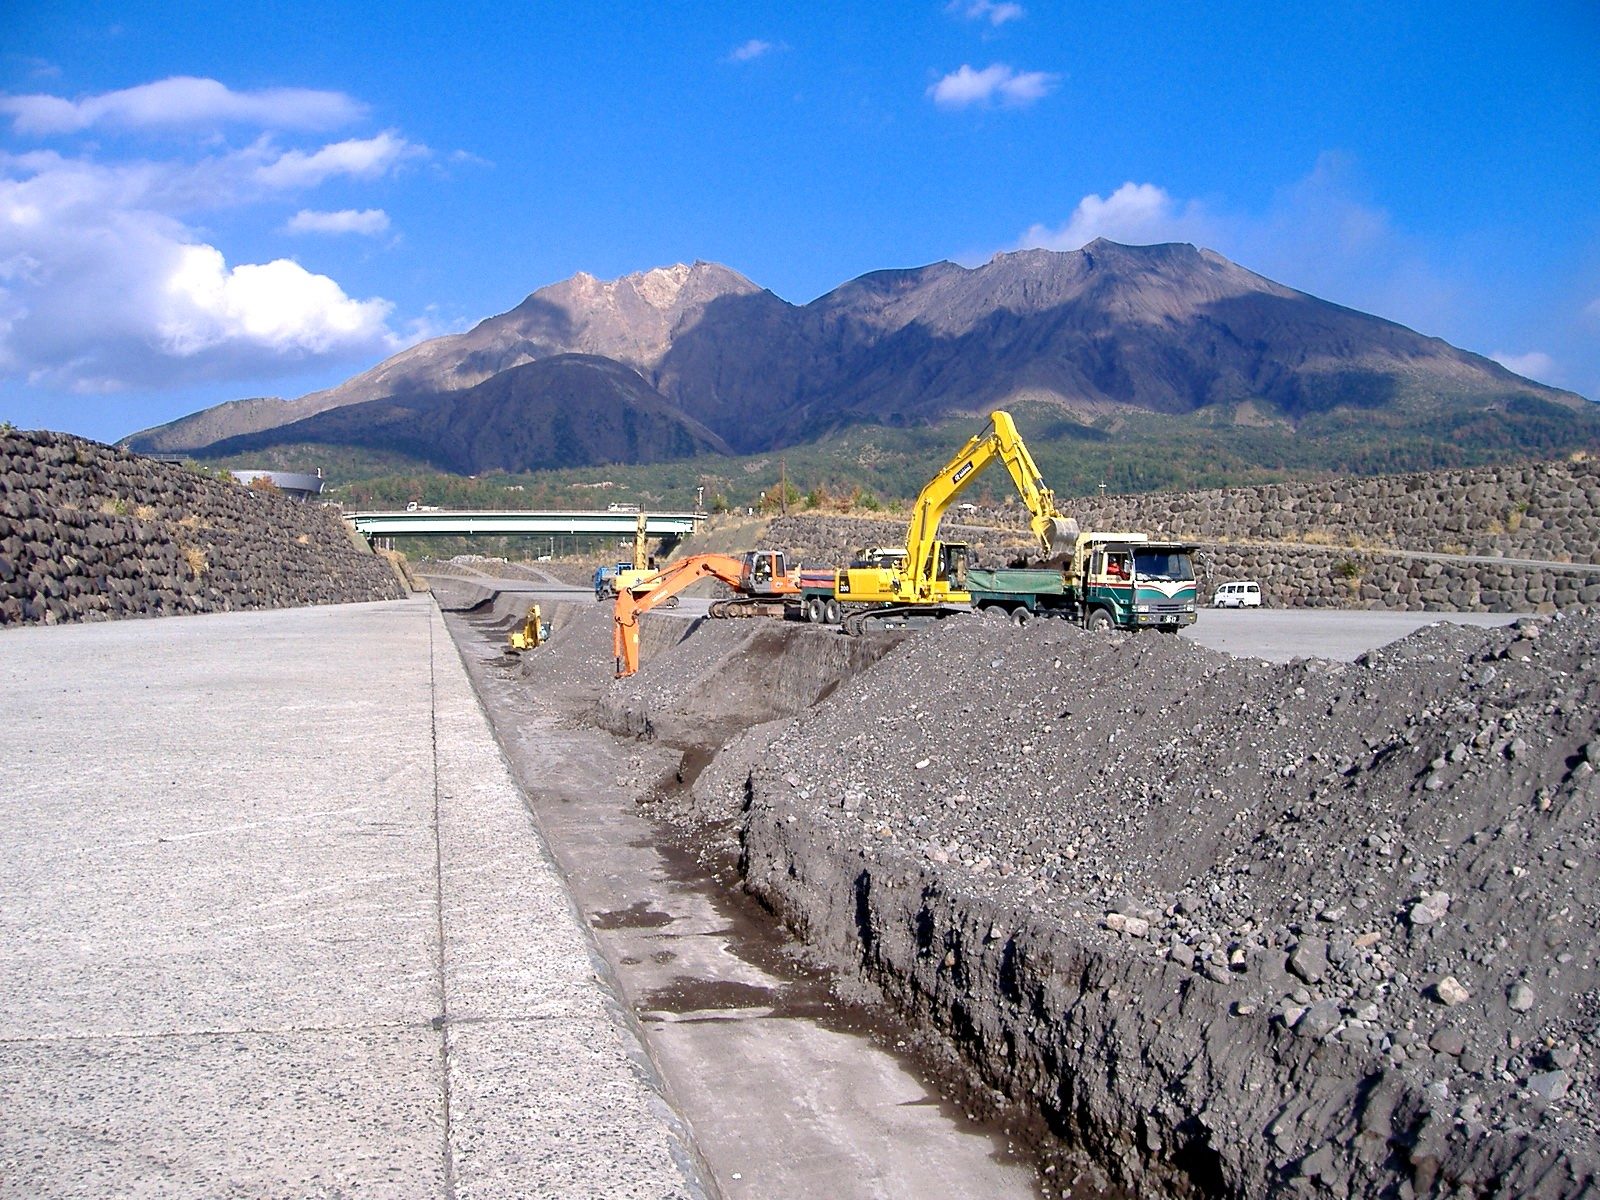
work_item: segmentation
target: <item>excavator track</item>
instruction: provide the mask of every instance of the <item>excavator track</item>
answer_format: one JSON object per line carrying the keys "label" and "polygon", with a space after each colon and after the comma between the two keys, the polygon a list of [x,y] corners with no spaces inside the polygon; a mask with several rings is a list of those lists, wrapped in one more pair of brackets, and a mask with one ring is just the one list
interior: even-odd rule
{"label": "excavator track", "polygon": [[850,613],[840,622],[846,635],[857,636],[880,630],[924,627],[947,617],[971,614],[971,609],[955,606],[910,604],[878,607]]}
{"label": "excavator track", "polygon": [[774,617],[783,618],[786,614],[786,605],[782,602],[763,597],[733,597],[712,602],[708,610],[708,616],[715,619],[727,619],[753,617]]}

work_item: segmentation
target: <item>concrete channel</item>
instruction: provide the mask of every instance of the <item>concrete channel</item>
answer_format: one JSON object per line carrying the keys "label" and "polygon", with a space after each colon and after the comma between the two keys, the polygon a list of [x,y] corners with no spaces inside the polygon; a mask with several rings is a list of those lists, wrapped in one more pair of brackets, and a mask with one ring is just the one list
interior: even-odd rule
{"label": "concrete channel", "polygon": [[1030,1157],[1002,1132],[971,1120],[917,1058],[913,1034],[864,1005],[842,999],[763,909],[704,867],[639,807],[655,787],[671,786],[680,765],[677,753],[571,722],[530,691],[503,658],[504,633],[453,615],[447,621],[530,805],[608,961],[720,1192],[731,1200],[782,1197],[798,1200],[908,1200],[928,1196],[1002,1200],[1039,1196]]}

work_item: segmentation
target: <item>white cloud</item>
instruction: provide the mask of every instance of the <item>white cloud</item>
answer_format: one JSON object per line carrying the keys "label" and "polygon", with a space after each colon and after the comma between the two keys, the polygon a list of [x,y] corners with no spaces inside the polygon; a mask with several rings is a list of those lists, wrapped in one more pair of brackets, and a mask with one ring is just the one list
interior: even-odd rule
{"label": "white cloud", "polygon": [[[231,264],[215,238],[191,223],[196,212],[245,210],[340,174],[360,179],[383,173],[408,157],[427,152],[390,133],[311,151],[282,150],[265,140],[198,160],[103,162],[44,149],[19,156],[0,153],[0,377],[55,391],[93,393],[247,378],[261,380],[286,371],[378,358],[406,344],[389,327],[392,306],[386,299],[351,296],[336,280],[280,255]],[[324,214],[308,207],[297,220],[304,227],[370,232],[388,223],[381,208]]]}
{"label": "white cloud", "polygon": [[357,301],[349,298],[331,278],[311,273],[288,259],[228,268],[221,252],[208,245],[178,246],[157,292],[163,303],[154,327],[164,349],[185,359],[216,348],[258,347],[277,355],[324,355],[356,344],[370,346],[382,341],[391,304],[382,300]]}
{"label": "white cloud", "polygon": [[427,157],[430,153],[426,148],[409,142],[391,130],[366,139],[354,139],[327,145],[312,153],[292,149],[254,171],[256,180],[270,188],[293,189],[312,187],[336,176],[370,179],[380,177],[402,162],[412,158]]}
{"label": "white cloud", "polygon": [[1010,107],[1022,107],[1038,101],[1060,82],[1060,75],[1043,72],[1019,72],[1006,64],[994,64],[979,71],[964,63],[958,70],[942,78],[928,89],[927,93],[938,106],[946,108],[963,108],[975,104],[987,104],[997,101]]}
{"label": "white cloud", "polygon": [[1179,202],[1161,187],[1147,183],[1137,184],[1129,181],[1104,198],[1094,194],[1083,197],[1065,223],[1053,229],[1039,223],[1029,228],[1017,242],[1017,248],[1042,248],[1056,250],[1075,250],[1100,237],[1129,244],[1151,244],[1175,241],[1208,242],[1215,228],[1198,201]]}
{"label": "white cloud", "polygon": [[293,216],[284,228],[290,233],[349,234],[375,236],[384,233],[390,228],[390,220],[386,212],[381,209],[353,210],[349,209],[331,212],[302,209]]}
{"label": "white cloud", "polygon": [[0,96],[0,112],[10,115],[15,133],[34,136],[74,133],[98,126],[138,129],[246,124],[271,129],[322,130],[345,125],[364,116],[367,108],[340,92],[293,88],[238,92],[213,79],[179,76],[74,101],[44,94]]}
{"label": "white cloud", "polygon": [[1489,357],[1515,374],[1547,384],[1558,384],[1561,374],[1553,358],[1545,352],[1533,351],[1521,354],[1513,354],[1502,351],[1494,351]]}
{"label": "white cloud", "polygon": [[1583,311],[1585,316],[1600,319],[1600,297],[1598,297],[1586,306]]}
{"label": "white cloud", "polygon": [[1020,4],[993,0],[952,0],[947,6],[947,11],[956,13],[970,20],[985,20],[992,26],[997,27],[1009,21],[1019,19],[1025,16],[1025,10]]}
{"label": "white cloud", "polygon": [[750,39],[730,52],[727,57],[727,61],[738,63],[751,61],[769,54],[778,48],[774,43],[758,39]]}
{"label": "white cloud", "polygon": [[1352,163],[1339,154],[1324,154],[1308,175],[1279,190],[1261,210],[1245,212],[1216,199],[1180,198],[1155,183],[1125,183],[1106,197],[1092,194],[1077,201],[1068,219],[1059,226],[1035,224],[1013,246],[1071,250],[1098,236],[1132,244],[1185,241],[1213,249],[1249,269],[1295,289],[1409,325],[1424,332],[1444,333],[1471,320],[1462,310],[1459,285],[1436,271],[1423,244],[1396,229],[1388,213],[1362,197]]}

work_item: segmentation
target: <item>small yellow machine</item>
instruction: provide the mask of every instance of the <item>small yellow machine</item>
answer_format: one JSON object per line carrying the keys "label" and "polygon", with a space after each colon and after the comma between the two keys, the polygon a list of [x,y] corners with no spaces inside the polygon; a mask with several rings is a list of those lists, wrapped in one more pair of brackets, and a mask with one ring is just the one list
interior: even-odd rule
{"label": "small yellow machine", "polygon": [[516,653],[536,648],[548,641],[550,637],[550,626],[542,620],[541,612],[538,604],[533,604],[529,608],[522,628],[512,630],[508,639],[508,652]]}

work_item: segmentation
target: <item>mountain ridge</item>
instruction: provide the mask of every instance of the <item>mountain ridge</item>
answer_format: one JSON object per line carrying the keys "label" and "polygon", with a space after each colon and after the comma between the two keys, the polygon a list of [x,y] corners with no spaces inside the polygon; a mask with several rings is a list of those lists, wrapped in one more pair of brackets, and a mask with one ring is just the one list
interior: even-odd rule
{"label": "mountain ridge", "polygon": [[[205,456],[301,440],[400,441],[425,460],[470,472],[498,457],[459,427],[468,411],[493,428],[555,430],[553,406],[562,405],[621,435],[621,426],[602,420],[608,403],[621,405],[634,432],[645,427],[691,453],[760,452],[815,440],[856,424],[927,424],[1029,398],[1092,422],[1135,410],[1183,418],[1246,401],[1265,418],[1290,424],[1337,409],[1420,416],[1477,404],[1508,411],[1513,400],[1535,400],[1565,408],[1587,422],[1593,407],[1581,397],[1520,378],[1492,361],[1385,319],[1318,299],[1256,274],[1213,251],[1182,243],[1134,247],[1099,239],[1077,251],[1019,250],[970,268],[949,262],[869,272],[804,305],[792,305],[730,268],[703,261],[659,267],[604,282],[584,272],[534,291],[516,306],[463,332],[418,343],[337,386],[289,401],[235,400],[124,439],[134,449]],[[567,446],[538,446],[518,433],[523,458],[494,466],[526,470],[533,461],[629,461],[638,441],[567,437]],[[619,368],[524,373],[500,388],[473,391],[509,372],[565,355],[608,362]],[[370,405],[371,428],[342,409]],[[449,433],[448,443],[431,450],[425,438]]]}

